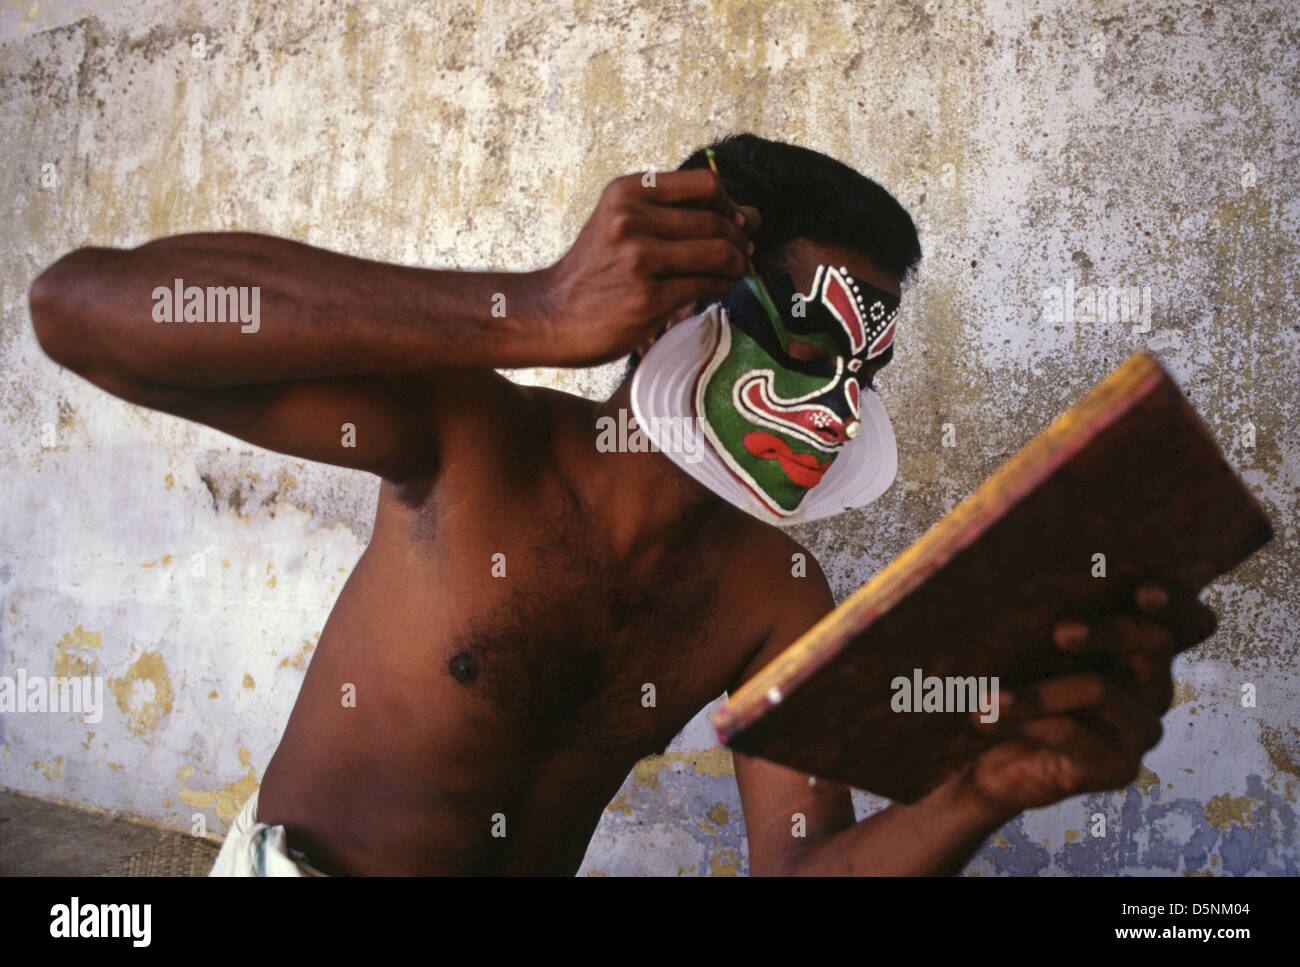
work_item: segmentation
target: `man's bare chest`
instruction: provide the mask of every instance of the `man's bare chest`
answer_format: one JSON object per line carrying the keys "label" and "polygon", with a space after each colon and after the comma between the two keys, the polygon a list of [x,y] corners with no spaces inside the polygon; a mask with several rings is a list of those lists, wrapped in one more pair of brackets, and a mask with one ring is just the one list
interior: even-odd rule
{"label": "man's bare chest", "polygon": [[446,676],[469,702],[488,708],[535,752],[582,745],[598,749],[643,741],[651,745],[665,743],[695,711],[726,687],[728,675],[748,650],[729,630],[718,576],[699,571],[658,574],[649,580],[598,560],[552,553],[545,568],[511,578],[507,554],[504,578],[488,587],[475,604],[463,608],[441,647]]}
{"label": "man's bare chest", "polygon": [[391,525],[378,529],[397,558],[428,563],[401,573],[419,603],[407,611],[425,624],[423,650],[442,696],[463,704],[533,755],[567,748],[626,749],[630,744],[658,752],[697,711],[729,687],[761,642],[765,626],[726,565],[733,549],[711,532],[656,536],[635,552],[616,550],[609,534],[562,487],[539,485],[530,491],[526,502],[502,499],[479,488],[437,493],[423,507],[385,515]]}

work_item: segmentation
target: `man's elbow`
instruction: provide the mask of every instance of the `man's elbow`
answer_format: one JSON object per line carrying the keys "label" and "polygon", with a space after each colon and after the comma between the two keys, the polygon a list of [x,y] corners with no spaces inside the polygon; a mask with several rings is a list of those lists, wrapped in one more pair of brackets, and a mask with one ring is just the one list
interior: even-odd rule
{"label": "man's elbow", "polygon": [[82,248],[69,253],[48,267],[34,280],[29,289],[29,305],[34,333],[41,348],[52,360],[67,368],[79,371],[89,356],[91,334],[87,319],[92,299],[94,267],[101,249]]}
{"label": "man's elbow", "polygon": [[750,877],[789,877],[801,875],[803,862],[806,858],[807,851],[805,844],[797,841],[777,847],[755,849],[751,840],[749,871]]}

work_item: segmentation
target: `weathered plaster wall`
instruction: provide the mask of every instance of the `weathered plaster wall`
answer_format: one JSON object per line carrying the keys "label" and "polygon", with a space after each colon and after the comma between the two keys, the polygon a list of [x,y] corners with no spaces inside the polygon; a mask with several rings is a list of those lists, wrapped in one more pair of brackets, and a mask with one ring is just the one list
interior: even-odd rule
{"label": "weathered plaster wall", "polygon": [[[41,713],[0,716],[0,783],[31,793],[113,808],[187,828],[196,810],[219,832],[254,788],[275,745],[329,606],[368,538],[374,478],[288,459],[111,399],[48,362],[32,337],[25,292],[40,268],[84,244],[132,246],[159,235],[202,229],[261,230],[371,257],[449,267],[539,267],[562,254],[608,179],[634,169],[670,167],[702,141],[739,129],[807,144],[853,163],[892,189],[920,223],[927,260],[905,302],[896,362],[878,380],[900,442],[900,473],[894,486],[871,510],[801,530],[843,596],[871,575],[1131,349],[1150,348],[1178,378],[1279,528],[1276,542],[1207,595],[1222,616],[1219,635],[1177,665],[1178,701],[1139,781],[1122,793],[1083,797],[1010,823],[971,864],[971,873],[1296,873],[1300,737],[1294,652],[1300,617],[1297,265],[1300,50],[1296,3],[959,2],[367,3],[16,0],[0,8],[0,208],[0,400],[7,456],[0,471],[0,646],[6,674],[94,673],[106,681],[107,712],[97,724]],[[640,764],[610,807],[583,867],[589,873],[735,874],[747,870],[743,824],[729,759],[698,717],[663,756]],[[1149,287],[1151,333],[1112,319],[1045,319],[1045,292],[1072,285]],[[589,371],[517,374],[593,397],[611,390],[619,366]],[[1257,686],[1258,707],[1240,708],[1240,683]],[[1092,813],[1107,815],[1107,836],[1090,835]],[[956,447],[941,446],[942,424],[953,424]],[[1239,445],[1245,423],[1255,425],[1254,448]]]}

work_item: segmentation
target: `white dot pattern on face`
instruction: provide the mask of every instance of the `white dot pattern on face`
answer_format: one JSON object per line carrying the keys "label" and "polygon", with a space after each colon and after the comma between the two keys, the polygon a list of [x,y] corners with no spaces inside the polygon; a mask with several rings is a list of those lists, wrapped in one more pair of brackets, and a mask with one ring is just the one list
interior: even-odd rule
{"label": "white dot pattern on face", "polygon": [[867,342],[870,346],[880,337],[899,310],[897,306],[893,312],[887,314],[883,303],[877,299],[872,305],[869,311],[864,312],[864,305],[859,286],[854,278],[850,274],[848,268],[843,265],[838,269],[850,288],[857,306],[860,316],[864,315],[870,318],[872,325],[870,331],[867,335]]}

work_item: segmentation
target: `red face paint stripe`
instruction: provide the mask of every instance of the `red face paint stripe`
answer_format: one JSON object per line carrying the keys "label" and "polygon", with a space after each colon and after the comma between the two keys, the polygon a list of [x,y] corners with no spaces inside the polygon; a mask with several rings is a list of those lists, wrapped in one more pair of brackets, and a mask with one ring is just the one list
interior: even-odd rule
{"label": "red face paint stripe", "polygon": [[[799,406],[777,409],[765,397],[761,384],[757,382],[752,382],[743,388],[740,395],[743,401],[752,412],[775,423],[810,434],[826,444],[835,444],[842,438],[838,430],[839,421],[826,417],[822,407],[803,407]],[[819,415],[824,418],[819,422]]]}
{"label": "red face paint stripe", "polygon": [[895,331],[895,323],[891,323],[888,327],[873,344],[871,349],[868,354],[868,359],[872,358],[878,355],[888,348],[892,341]]}
{"label": "red face paint stripe", "polygon": [[866,344],[866,330],[854,297],[837,271],[830,268],[826,273],[822,301],[838,319],[850,338],[852,354],[856,355]]}

